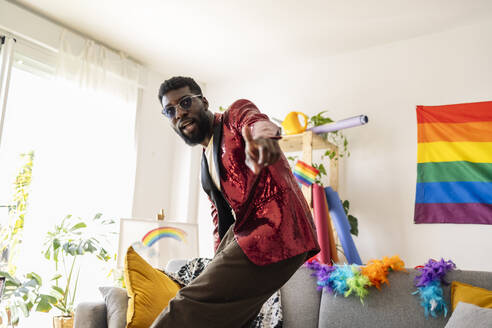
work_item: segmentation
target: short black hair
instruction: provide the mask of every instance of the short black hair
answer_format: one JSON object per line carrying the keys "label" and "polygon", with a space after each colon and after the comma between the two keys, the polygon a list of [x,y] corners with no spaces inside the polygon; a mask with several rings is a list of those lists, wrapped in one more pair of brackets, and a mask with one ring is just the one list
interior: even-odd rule
{"label": "short black hair", "polygon": [[193,94],[202,94],[201,88],[193,79],[189,77],[175,76],[163,82],[160,87],[158,95],[159,102],[162,103],[162,98],[168,91],[179,89],[183,87],[188,86],[190,90]]}

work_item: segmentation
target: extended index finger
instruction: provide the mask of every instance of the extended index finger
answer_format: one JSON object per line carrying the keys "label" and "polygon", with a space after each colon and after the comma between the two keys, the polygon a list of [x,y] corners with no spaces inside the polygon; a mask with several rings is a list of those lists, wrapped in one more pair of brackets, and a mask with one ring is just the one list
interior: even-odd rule
{"label": "extended index finger", "polygon": [[245,140],[245,141],[250,142],[254,140],[252,134],[250,126],[244,126],[242,129],[242,135]]}

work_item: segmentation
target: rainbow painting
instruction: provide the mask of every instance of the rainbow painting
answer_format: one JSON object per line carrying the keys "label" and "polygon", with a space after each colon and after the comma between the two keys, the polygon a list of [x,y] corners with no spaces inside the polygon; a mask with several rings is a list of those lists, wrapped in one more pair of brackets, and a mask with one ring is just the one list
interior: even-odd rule
{"label": "rainbow painting", "polygon": [[142,243],[147,246],[150,247],[159,240],[163,238],[171,238],[176,240],[180,242],[186,241],[186,235],[187,235],[185,231],[181,229],[172,227],[158,227],[160,228],[153,229],[146,233],[142,239]]}
{"label": "rainbow painting", "polygon": [[302,161],[298,160],[294,168],[293,173],[298,182],[306,186],[308,186],[312,185],[315,181],[316,176],[319,174],[319,171],[315,168],[307,164]]}
{"label": "rainbow painting", "polygon": [[492,101],[485,102],[438,106],[417,106],[418,147],[417,156],[417,177],[416,200],[414,218],[414,223],[455,223],[492,224]]}

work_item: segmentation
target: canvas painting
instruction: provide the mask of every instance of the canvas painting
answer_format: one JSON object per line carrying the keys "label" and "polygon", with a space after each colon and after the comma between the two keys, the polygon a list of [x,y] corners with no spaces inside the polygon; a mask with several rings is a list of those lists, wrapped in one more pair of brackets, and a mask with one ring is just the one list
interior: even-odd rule
{"label": "canvas painting", "polygon": [[196,224],[171,221],[167,220],[129,219],[120,219],[120,229],[118,253],[117,263],[120,268],[124,267],[124,257],[129,246],[133,246],[136,252],[144,258],[148,263],[157,268],[164,268],[170,259],[190,259],[198,256],[198,228]]}

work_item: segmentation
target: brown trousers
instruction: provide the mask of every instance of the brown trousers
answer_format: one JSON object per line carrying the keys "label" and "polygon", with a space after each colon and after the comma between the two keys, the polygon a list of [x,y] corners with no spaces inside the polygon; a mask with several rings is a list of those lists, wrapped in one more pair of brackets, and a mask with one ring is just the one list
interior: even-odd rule
{"label": "brown trousers", "polygon": [[301,265],[307,260],[307,253],[303,253],[294,257],[268,265],[260,266],[253,264],[242,251],[234,237],[233,224],[222,240],[212,261],[202,273],[191,283],[180,290],[176,296],[156,319],[152,324],[151,328],[186,328],[190,327],[223,328],[236,328],[249,327],[256,317],[264,303],[270,296],[284,285]]}

